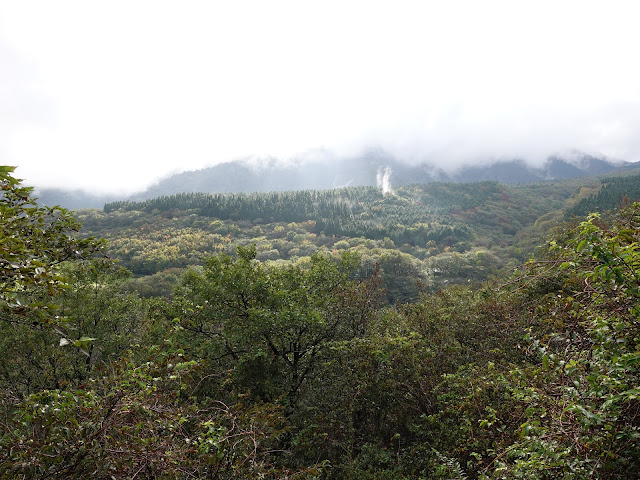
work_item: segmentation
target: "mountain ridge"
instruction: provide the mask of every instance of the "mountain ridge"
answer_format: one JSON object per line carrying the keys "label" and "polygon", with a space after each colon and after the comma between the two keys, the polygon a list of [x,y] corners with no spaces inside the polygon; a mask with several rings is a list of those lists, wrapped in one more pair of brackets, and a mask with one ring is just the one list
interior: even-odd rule
{"label": "mountain ridge", "polygon": [[533,166],[521,159],[496,160],[478,165],[464,165],[450,171],[428,163],[409,164],[380,149],[371,149],[361,155],[347,159],[338,157],[326,152],[315,153],[311,158],[299,157],[287,162],[271,157],[258,158],[250,157],[222,163],[209,167],[170,175],[141,192],[129,196],[113,195],[94,195],[80,190],[42,189],[37,192],[41,202],[48,205],[61,205],[67,208],[101,208],[106,203],[118,200],[128,200],[137,201],[184,192],[223,193],[241,193],[302,190],[324,190],[348,186],[381,186],[383,178],[391,188],[411,184],[438,182],[471,183],[490,180],[510,185],[542,182],[605,174],[635,166],[637,164],[576,152],[564,156],[550,155],[541,166]]}

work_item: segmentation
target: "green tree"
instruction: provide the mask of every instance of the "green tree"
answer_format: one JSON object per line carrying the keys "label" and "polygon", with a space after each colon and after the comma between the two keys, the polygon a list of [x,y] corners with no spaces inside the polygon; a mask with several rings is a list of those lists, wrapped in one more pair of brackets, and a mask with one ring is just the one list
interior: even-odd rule
{"label": "green tree", "polygon": [[[67,287],[58,295],[48,301],[56,304],[58,313],[65,319],[64,328],[57,332],[50,328],[15,322],[0,322],[0,356],[13,359],[0,365],[0,388],[19,394],[27,394],[43,389],[56,389],[69,388],[86,382],[96,368],[102,368],[121,357],[124,352],[134,344],[148,344],[151,324],[147,317],[148,302],[134,295],[119,292],[129,275],[128,271],[114,264],[105,267],[100,260],[66,264],[61,270],[66,276]],[[81,347],[84,355],[80,354],[74,345]]]}
{"label": "green tree", "polygon": [[81,226],[66,209],[58,207],[40,207],[32,196],[32,188],[21,186],[20,181],[11,175],[16,167],[0,166],[0,312],[3,321],[30,323],[35,325],[50,324],[62,325],[63,321],[57,315],[55,305],[44,300],[61,292],[65,286],[65,278],[60,272],[59,266],[67,261],[80,261],[102,253],[105,244],[92,238],[80,239],[75,234]]}
{"label": "green tree", "polygon": [[200,342],[200,355],[219,365],[224,363],[233,369],[234,386],[241,390],[250,390],[255,397],[267,401],[283,400],[292,412],[297,404],[304,384],[319,364],[331,341],[353,337],[361,328],[370,309],[363,297],[369,295],[350,278],[357,267],[358,257],[345,253],[336,261],[327,255],[313,255],[308,269],[297,266],[274,267],[257,261],[255,247],[238,247],[236,256],[222,254],[209,258],[201,272],[193,270],[185,275],[178,303],[183,313],[180,325],[190,336],[185,340],[194,345]]}
{"label": "green tree", "polygon": [[514,396],[526,403],[517,441],[499,452],[493,465],[492,478],[567,479],[617,479],[636,478],[640,464],[640,305],[640,204],[635,204],[620,211],[611,222],[605,222],[595,213],[565,236],[550,243],[546,259],[528,264],[517,286],[536,303],[531,312],[533,325],[530,342],[532,362],[528,367],[518,369],[511,385]]}
{"label": "green tree", "polygon": [[136,361],[130,353],[82,389],[44,390],[27,397],[14,408],[11,416],[4,418],[0,427],[0,479],[133,479],[170,479],[213,478],[223,480],[241,478],[318,478],[318,468],[287,469],[278,463],[278,455],[273,453],[279,438],[286,430],[281,408],[261,404],[247,405],[214,401],[195,403],[187,394],[193,387],[193,378],[199,367],[195,362],[185,360],[181,351],[166,344],[147,349],[144,360]]}

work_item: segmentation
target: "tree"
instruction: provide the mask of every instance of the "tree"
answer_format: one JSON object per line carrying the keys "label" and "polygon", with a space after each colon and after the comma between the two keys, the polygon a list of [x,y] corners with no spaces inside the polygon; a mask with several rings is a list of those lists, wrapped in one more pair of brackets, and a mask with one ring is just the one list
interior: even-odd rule
{"label": "tree", "polygon": [[[69,388],[86,382],[96,368],[102,368],[120,357],[131,345],[149,342],[148,334],[151,324],[146,318],[149,303],[133,294],[121,293],[121,287],[131,273],[114,263],[106,266],[99,260],[69,263],[60,267],[60,273],[65,275],[66,288],[55,297],[45,300],[56,306],[56,311],[64,320],[64,329],[58,324],[55,329],[19,322],[0,322],[0,357],[11,358],[11,362],[0,363],[0,388],[21,395],[44,389],[56,389]],[[80,355],[74,345],[81,347],[85,355]]]}
{"label": "tree", "polygon": [[[60,295],[70,285],[65,270],[67,265],[81,263],[91,258],[105,266],[110,262],[104,254],[105,242],[91,238],[78,238],[80,223],[66,210],[60,207],[41,207],[32,196],[32,188],[23,186],[12,174],[16,167],[0,166],[0,319],[3,323],[2,327],[3,339],[1,349],[6,355],[18,346],[21,352],[38,351],[38,343],[46,342],[50,345],[52,333],[61,336],[60,345],[72,343],[89,356],[87,348],[92,339],[81,332],[72,332],[73,326],[61,310]],[[60,377],[45,379],[40,372],[40,378],[34,384],[32,376],[18,376],[26,391],[42,381],[57,383]],[[33,366],[43,359],[37,355],[29,359]],[[58,368],[58,360],[50,364],[54,371]],[[3,382],[8,378],[3,370]]]}
{"label": "tree", "polygon": [[282,409],[269,405],[246,405],[213,401],[196,403],[185,393],[193,387],[193,376],[198,367],[194,361],[185,361],[180,350],[173,349],[168,343],[148,349],[144,362],[134,361],[131,352],[82,388],[62,390],[44,390],[29,396],[12,408],[12,414],[0,423],[0,479],[133,479],[173,479],[210,478],[225,480],[240,478],[318,478],[319,470],[316,466],[291,470],[281,465],[276,450],[278,438],[286,429],[282,416]]}
{"label": "tree", "polygon": [[638,366],[640,362],[640,203],[623,208],[610,222],[603,221],[598,214],[593,214],[564,237],[551,242],[545,259],[529,264],[517,284],[536,305],[531,309],[533,329],[529,346],[534,362],[530,367],[514,370],[513,396],[525,404],[517,442],[504,448],[496,457],[491,478],[530,478],[613,479],[636,478],[640,464],[640,378]]}
{"label": "tree", "polygon": [[183,315],[180,324],[191,335],[187,341],[193,345],[201,341],[200,354],[212,362],[226,362],[233,371],[234,385],[241,390],[249,390],[255,397],[265,401],[274,401],[281,397],[292,412],[296,407],[302,387],[318,365],[329,343],[338,339],[352,338],[362,327],[368,311],[366,289],[350,279],[357,265],[358,258],[352,254],[344,253],[337,262],[327,255],[313,255],[308,269],[297,266],[273,267],[256,261],[256,247],[238,247],[235,258],[224,253],[207,259],[202,273],[192,269],[185,277],[180,295]]}
{"label": "tree", "polygon": [[12,322],[27,321],[42,324],[60,323],[55,315],[55,306],[42,301],[44,298],[54,296],[62,291],[65,285],[65,277],[59,273],[60,264],[67,261],[80,261],[102,253],[105,243],[92,238],[81,239],[74,236],[81,226],[66,209],[59,207],[40,207],[31,195],[33,188],[21,186],[20,180],[11,176],[16,167],[0,166],[0,307],[3,320]]}

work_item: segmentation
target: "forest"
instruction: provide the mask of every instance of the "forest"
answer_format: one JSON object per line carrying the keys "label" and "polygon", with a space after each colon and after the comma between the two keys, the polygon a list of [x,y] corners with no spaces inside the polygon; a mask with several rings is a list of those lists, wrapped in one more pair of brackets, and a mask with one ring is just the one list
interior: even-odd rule
{"label": "forest", "polygon": [[600,190],[600,181],[592,179],[517,186],[508,186],[493,182],[470,184],[436,183],[399,187],[393,195],[385,195],[376,187],[356,187],[333,190],[245,194],[211,194],[193,193],[167,196],[140,202],[118,202],[107,204],[103,210],[83,209],[74,213],[83,224],[82,235],[106,238],[109,243],[109,253],[137,277],[129,286],[145,296],[167,295],[186,267],[201,264],[206,256],[218,253],[233,254],[238,246],[256,246],[257,259],[264,262],[307,264],[315,253],[333,254],[348,251],[360,254],[362,275],[368,275],[375,267],[383,283],[389,303],[416,301],[421,290],[434,291],[443,285],[485,281],[502,268],[508,271],[523,263],[543,239],[548,227],[564,217],[566,211],[580,199]]}
{"label": "forest", "polygon": [[496,183],[409,185],[388,196],[373,187],[258,194],[183,194],[137,202],[118,202],[74,212],[38,204],[31,189],[14,177],[14,167],[0,166],[0,351],[0,479],[382,479],[636,479],[640,463],[640,209],[639,174],[509,186]]}

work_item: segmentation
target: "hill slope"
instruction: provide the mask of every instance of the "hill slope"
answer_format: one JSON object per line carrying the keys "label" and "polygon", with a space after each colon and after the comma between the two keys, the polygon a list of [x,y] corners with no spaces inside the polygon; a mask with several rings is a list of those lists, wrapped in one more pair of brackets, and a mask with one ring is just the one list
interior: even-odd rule
{"label": "hill slope", "polygon": [[107,204],[104,210],[80,210],[76,212],[83,225],[84,234],[106,237],[111,246],[111,254],[137,275],[152,275],[171,268],[182,268],[201,263],[206,256],[220,251],[233,252],[238,245],[256,245],[259,260],[278,262],[306,262],[312,254],[323,250],[336,253],[345,250],[358,251],[362,256],[365,270],[379,269],[387,288],[389,301],[405,301],[417,298],[419,281],[423,288],[434,288],[445,284],[484,280],[501,268],[522,263],[535,246],[540,243],[549,226],[562,217],[574,194],[587,184],[592,191],[598,188],[598,180],[571,180],[571,181],[512,186],[491,182],[461,184],[436,182],[397,188],[393,194],[385,194],[377,187],[357,187],[320,191],[314,190],[244,194],[215,194],[193,193],[160,197],[139,202],[126,201]]}

